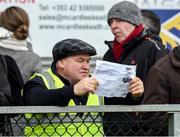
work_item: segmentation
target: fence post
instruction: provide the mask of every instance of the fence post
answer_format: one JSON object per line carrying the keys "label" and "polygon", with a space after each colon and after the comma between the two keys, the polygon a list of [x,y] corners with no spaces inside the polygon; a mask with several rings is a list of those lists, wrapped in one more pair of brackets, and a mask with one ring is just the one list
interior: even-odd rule
{"label": "fence post", "polygon": [[173,112],[169,113],[169,125],[168,123],[169,131],[169,136],[180,136],[180,112]]}

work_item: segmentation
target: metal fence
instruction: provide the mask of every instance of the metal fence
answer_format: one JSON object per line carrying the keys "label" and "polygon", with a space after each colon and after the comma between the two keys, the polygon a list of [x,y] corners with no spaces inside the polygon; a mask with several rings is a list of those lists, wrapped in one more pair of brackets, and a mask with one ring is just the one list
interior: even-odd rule
{"label": "metal fence", "polygon": [[[136,106],[114,105],[110,105],[108,106],[79,106],[69,107],[47,106],[34,106],[12,107],[0,107],[0,135],[3,136],[106,136],[113,135],[111,136],[128,135],[133,135],[135,136],[140,135],[144,135],[141,128],[133,128],[138,123],[143,126],[150,124],[147,122],[153,122],[154,127],[148,128],[148,131],[153,131],[158,134],[163,128],[155,127],[163,121],[151,121],[150,118],[144,121],[140,119],[136,121],[124,121],[125,119],[118,118],[117,114],[126,112],[131,113],[151,113],[149,112],[157,113],[159,112],[167,114],[169,120],[168,125],[169,131],[168,136],[180,136],[180,105],[140,105]],[[104,119],[104,116],[109,113],[114,114],[113,117],[109,117],[109,120]]]}

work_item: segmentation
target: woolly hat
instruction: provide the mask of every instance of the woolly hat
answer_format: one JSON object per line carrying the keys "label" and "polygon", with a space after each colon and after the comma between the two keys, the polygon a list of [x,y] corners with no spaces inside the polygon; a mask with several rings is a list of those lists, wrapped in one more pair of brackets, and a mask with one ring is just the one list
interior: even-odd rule
{"label": "woolly hat", "polygon": [[54,61],[56,62],[60,59],[62,59],[69,56],[78,54],[85,53],[89,54],[91,56],[98,54],[96,53],[96,49],[94,47],[87,43],[81,40],[77,39],[66,39],[61,41],[56,44],[55,45],[53,48],[52,52]]}
{"label": "woolly hat", "polygon": [[109,25],[109,23],[110,19],[115,18],[125,21],[126,21],[137,26],[141,23],[142,23],[142,16],[141,11],[134,3],[127,1],[122,1],[124,2],[120,2],[116,4],[109,10],[107,20]]}

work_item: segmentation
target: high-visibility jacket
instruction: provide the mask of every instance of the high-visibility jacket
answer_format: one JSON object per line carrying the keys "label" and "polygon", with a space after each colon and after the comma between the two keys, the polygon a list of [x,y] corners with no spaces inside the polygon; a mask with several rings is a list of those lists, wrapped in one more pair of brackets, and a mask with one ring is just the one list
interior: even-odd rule
{"label": "high-visibility jacket", "polygon": [[[101,117],[96,113],[84,113],[82,114],[84,115],[79,117],[77,113],[70,113],[68,114],[62,113],[58,114],[30,114],[26,114],[25,116],[27,121],[27,125],[24,130],[25,135],[28,136],[103,136],[102,122]],[[35,74],[33,77],[38,76],[42,78],[44,82],[46,87],[49,89],[53,89],[62,88],[65,84],[54,74],[50,68],[49,69],[41,74]],[[93,94],[89,94],[86,105],[88,106],[97,105],[103,104],[103,100],[100,99],[97,95]],[[68,106],[76,106],[72,98],[69,102]]]}

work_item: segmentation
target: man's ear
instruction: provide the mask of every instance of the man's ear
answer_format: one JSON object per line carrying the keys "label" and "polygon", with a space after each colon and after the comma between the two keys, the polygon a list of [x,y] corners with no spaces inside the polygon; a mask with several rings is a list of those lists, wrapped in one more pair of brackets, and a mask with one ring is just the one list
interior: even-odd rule
{"label": "man's ear", "polygon": [[60,69],[64,69],[64,60],[62,59],[60,60],[58,60],[56,64],[58,68],[59,67]]}

